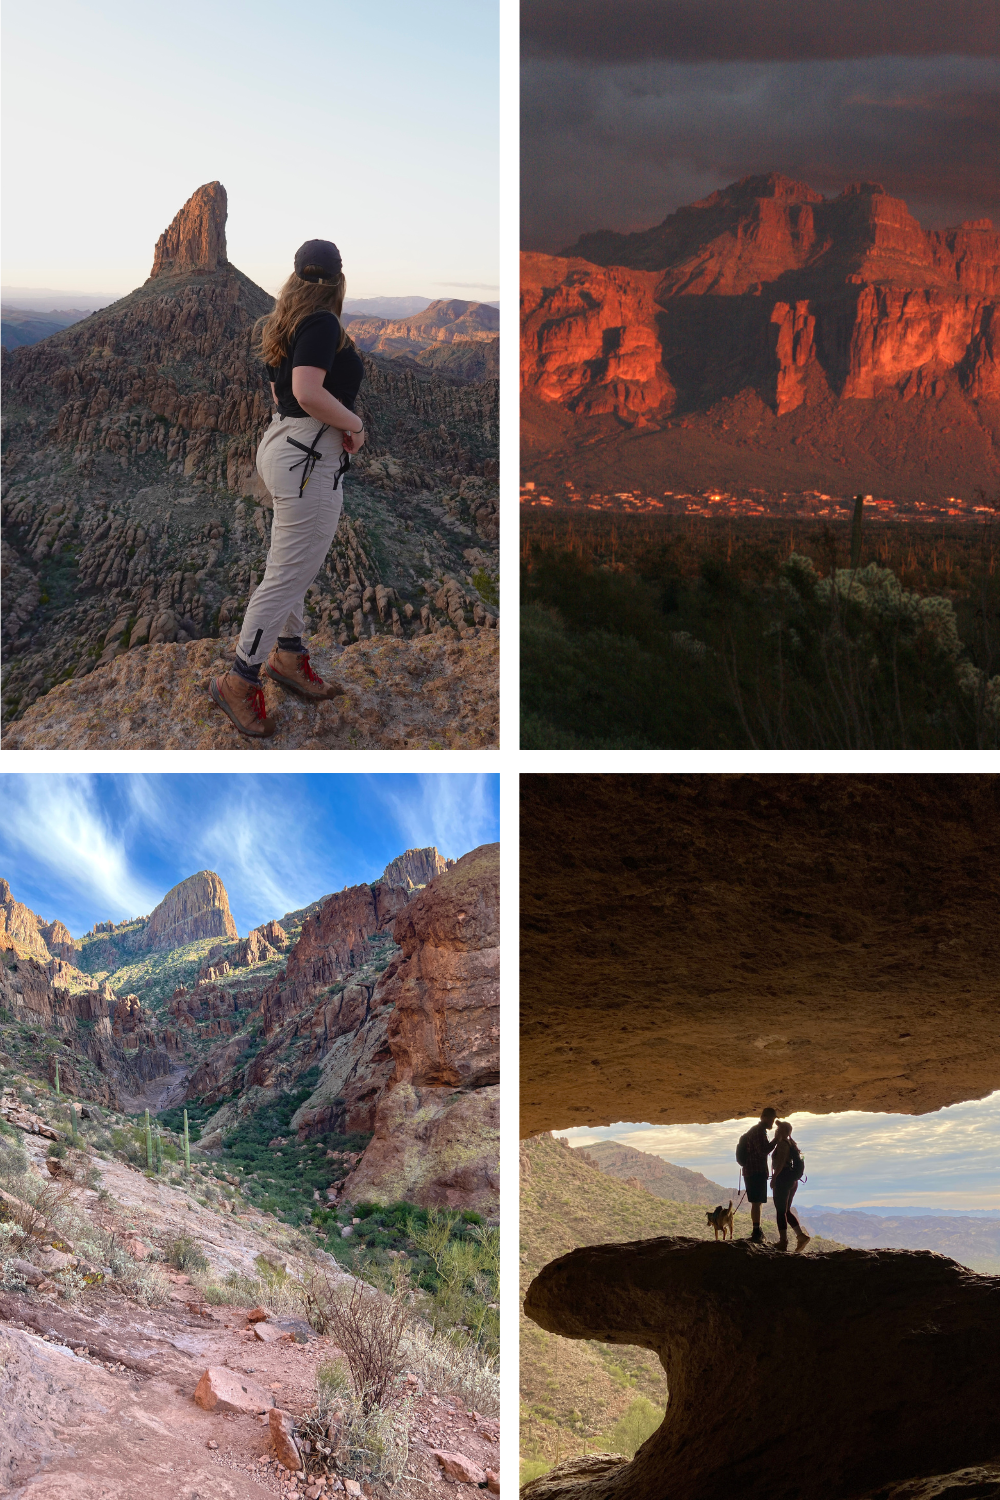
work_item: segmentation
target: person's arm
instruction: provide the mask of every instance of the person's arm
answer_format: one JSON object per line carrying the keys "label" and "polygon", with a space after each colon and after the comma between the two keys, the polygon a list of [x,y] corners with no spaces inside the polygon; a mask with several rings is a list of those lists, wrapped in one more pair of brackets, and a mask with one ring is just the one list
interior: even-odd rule
{"label": "person's arm", "polygon": [[310,416],[340,430],[346,435],[350,434],[356,444],[347,450],[355,453],[361,445],[363,429],[362,419],[323,388],[328,371],[314,366],[295,366],[292,371],[292,393],[301,408]]}
{"label": "person's arm", "polygon": [[270,387],[272,394],[272,399],[276,407],[278,403],[278,400],[276,392],[275,383],[270,381]]}

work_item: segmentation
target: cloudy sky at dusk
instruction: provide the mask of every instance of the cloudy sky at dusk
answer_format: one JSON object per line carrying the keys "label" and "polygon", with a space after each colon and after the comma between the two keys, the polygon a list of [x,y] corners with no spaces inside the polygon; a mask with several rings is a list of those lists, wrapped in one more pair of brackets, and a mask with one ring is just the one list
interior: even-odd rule
{"label": "cloudy sky at dusk", "polygon": [[[917,1116],[851,1112],[832,1115],[792,1114],[793,1134],[806,1160],[808,1182],[797,1189],[799,1203],[837,1207],[918,1206],[949,1210],[1000,1210],[1000,1091],[983,1100],[965,1102],[931,1113]],[[574,1147],[608,1139],[700,1172],[723,1186],[735,1188],[739,1171],[734,1154],[737,1140],[754,1120],[733,1120],[716,1124],[663,1126],[646,1123],[621,1123],[599,1128],[582,1127],[554,1133],[568,1137]]]}
{"label": "cloudy sky at dusk", "polygon": [[445,857],[456,858],[481,844],[498,840],[498,777],[491,775],[226,775],[196,775],[1,775],[0,788],[5,813],[0,823],[0,876],[8,880],[14,897],[47,920],[60,919],[77,938],[99,921],[148,914],[174,884],[201,869],[213,869],[224,881],[239,933],[347,886],[377,879],[390,861],[407,848],[435,845]]}
{"label": "cloudy sky at dusk", "polygon": [[1000,39],[995,0],[910,1],[904,6],[877,0],[590,0],[524,0],[522,11],[522,238],[525,248],[557,251],[585,232],[605,228],[625,231],[649,227],[679,207],[747,175],[777,170],[833,197],[851,180],[876,180],[905,202],[927,228],[984,216],[1000,222]]}

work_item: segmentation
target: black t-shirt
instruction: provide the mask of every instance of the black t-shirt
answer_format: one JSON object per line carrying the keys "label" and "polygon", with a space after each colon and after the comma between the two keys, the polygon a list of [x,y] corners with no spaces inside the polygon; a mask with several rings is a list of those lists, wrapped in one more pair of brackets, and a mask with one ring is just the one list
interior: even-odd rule
{"label": "black t-shirt", "polygon": [[304,318],[293,333],[289,352],[277,366],[267,366],[268,378],[274,383],[280,413],[287,417],[304,417],[308,415],[297,402],[292,391],[292,372],[295,367],[306,366],[328,370],[323,388],[353,411],[358,392],[364,376],[363,363],[355,348],[349,342],[338,351],[341,330],[339,321],[331,311],[321,311]]}

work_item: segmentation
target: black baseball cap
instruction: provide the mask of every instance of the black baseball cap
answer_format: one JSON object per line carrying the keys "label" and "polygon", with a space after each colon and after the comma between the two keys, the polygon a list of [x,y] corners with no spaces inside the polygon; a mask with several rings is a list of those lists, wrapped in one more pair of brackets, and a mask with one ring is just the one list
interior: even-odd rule
{"label": "black baseball cap", "polygon": [[294,263],[295,272],[302,279],[312,282],[318,282],[339,277],[343,268],[341,255],[335,243],[319,239],[306,241],[296,252]]}

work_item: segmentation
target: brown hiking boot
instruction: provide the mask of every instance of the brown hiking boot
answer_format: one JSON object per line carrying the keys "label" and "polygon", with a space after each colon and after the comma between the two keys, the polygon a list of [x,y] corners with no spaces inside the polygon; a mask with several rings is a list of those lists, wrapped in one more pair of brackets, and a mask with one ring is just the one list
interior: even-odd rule
{"label": "brown hiking boot", "polygon": [[231,671],[223,676],[212,679],[209,685],[209,692],[213,699],[243,735],[253,738],[267,738],[273,735],[277,727],[277,721],[267,716],[263,690],[259,684],[252,684],[235,672]]}
{"label": "brown hiking boot", "polygon": [[307,701],[318,701],[346,695],[346,690],[336,682],[325,683],[311,668],[308,651],[294,652],[275,648],[269,656],[265,669],[271,680]]}
{"label": "brown hiking boot", "polygon": [[803,1231],[796,1231],[796,1253],[801,1253],[804,1249],[805,1245],[809,1243],[811,1239],[811,1235]]}

